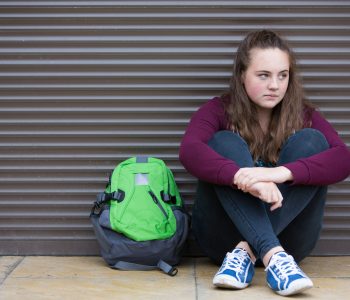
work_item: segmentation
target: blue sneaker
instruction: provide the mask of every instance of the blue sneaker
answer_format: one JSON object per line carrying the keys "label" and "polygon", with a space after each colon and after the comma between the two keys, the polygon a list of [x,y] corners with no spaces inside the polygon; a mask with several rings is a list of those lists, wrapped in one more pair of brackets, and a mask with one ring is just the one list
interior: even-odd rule
{"label": "blue sneaker", "polygon": [[251,283],[254,273],[254,265],[247,251],[239,248],[235,248],[231,253],[227,253],[222,265],[219,270],[216,274],[213,279],[213,284],[218,287],[224,288],[237,289],[242,289],[247,287]]}
{"label": "blue sneaker", "polygon": [[301,270],[294,260],[293,257],[284,252],[278,252],[272,256],[269,264],[265,270],[267,282],[270,288],[280,295],[287,296],[299,293],[305,290],[313,287],[313,284],[309,277]]}

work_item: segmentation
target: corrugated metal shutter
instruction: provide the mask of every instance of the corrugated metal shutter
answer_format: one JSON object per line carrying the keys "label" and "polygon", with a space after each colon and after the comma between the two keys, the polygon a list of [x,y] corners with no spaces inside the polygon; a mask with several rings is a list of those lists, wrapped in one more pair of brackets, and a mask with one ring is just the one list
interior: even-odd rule
{"label": "corrugated metal shutter", "polygon": [[[350,34],[350,1],[61,1],[0,1],[0,8],[0,254],[97,254],[97,246],[87,217],[96,193],[103,188],[108,172],[120,161],[132,155],[145,154],[163,158],[173,170],[188,208],[193,204],[195,180],[185,172],[177,159],[179,142],[191,115],[201,104],[226,89],[231,72],[233,54],[238,43],[249,30],[265,27],[275,29],[288,37],[298,56],[307,92],[312,101],[319,105],[349,146],[350,140]],[[350,185],[347,181],[330,187],[323,232],[316,254],[350,254]]]}

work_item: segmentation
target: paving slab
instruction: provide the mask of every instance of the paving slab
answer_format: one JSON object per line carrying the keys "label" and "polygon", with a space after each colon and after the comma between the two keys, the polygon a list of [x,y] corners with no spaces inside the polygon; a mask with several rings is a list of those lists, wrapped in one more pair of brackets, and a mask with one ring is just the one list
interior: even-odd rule
{"label": "paving slab", "polygon": [[25,257],[21,263],[2,284],[0,288],[0,299],[9,300],[25,300],[76,299],[82,299],[86,300],[93,299],[145,299],[195,299],[195,280],[193,274],[193,262],[185,259],[177,276],[171,277],[160,271],[121,271],[109,269],[100,257]]}
{"label": "paving slab", "polygon": [[301,265],[303,270],[311,277],[316,278],[316,277],[337,278],[345,278],[350,279],[350,256],[340,256],[336,257],[309,257],[304,260]]}
{"label": "paving slab", "polygon": [[5,257],[0,256],[0,285],[2,284],[11,273],[21,262],[24,258],[25,257],[17,256],[3,256]]}
{"label": "paving slab", "polygon": [[[185,258],[180,266],[178,275],[171,277],[159,271],[119,271],[110,269],[100,257],[0,257],[0,300],[51,300],[102,299],[141,299],[184,300],[191,299],[195,300],[218,299],[247,299],[252,300],[283,299],[282,297],[274,293],[266,286],[264,268],[256,268],[256,274],[250,287],[246,289],[238,291],[219,289],[212,286],[212,279],[218,268],[206,258]],[[303,261],[301,267],[312,279],[314,283],[314,288],[292,298],[303,299],[337,300],[350,299],[350,256],[348,257],[310,257]]]}

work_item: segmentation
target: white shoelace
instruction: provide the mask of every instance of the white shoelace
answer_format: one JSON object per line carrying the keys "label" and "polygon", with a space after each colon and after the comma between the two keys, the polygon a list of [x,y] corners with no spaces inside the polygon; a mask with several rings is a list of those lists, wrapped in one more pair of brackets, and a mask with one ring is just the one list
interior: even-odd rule
{"label": "white shoelace", "polygon": [[227,255],[225,259],[225,263],[222,267],[220,271],[224,270],[225,269],[229,269],[237,272],[240,273],[243,271],[243,266],[247,257],[246,253],[244,251],[240,251],[240,252],[231,253],[227,253]]}
{"label": "white shoelace", "polygon": [[288,256],[282,258],[277,256],[276,258],[272,260],[271,265],[275,265],[277,270],[277,273],[278,277],[282,278],[286,278],[291,275],[298,274],[302,274],[302,272],[298,266],[295,262],[292,256],[288,255]]}

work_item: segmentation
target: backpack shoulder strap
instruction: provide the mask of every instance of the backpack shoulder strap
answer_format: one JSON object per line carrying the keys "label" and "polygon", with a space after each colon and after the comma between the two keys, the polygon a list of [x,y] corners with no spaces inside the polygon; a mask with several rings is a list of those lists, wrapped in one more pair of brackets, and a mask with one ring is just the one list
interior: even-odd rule
{"label": "backpack shoulder strap", "polygon": [[158,264],[154,266],[139,264],[122,261],[119,261],[112,266],[110,267],[114,269],[125,270],[134,270],[143,271],[159,269],[161,270],[170,276],[174,276],[178,273],[178,269],[174,267],[171,266],[164,261],[163,260],[159,260]]}
{"label": "backpack shoulder strap", "polygon": [[174,176],[172,172],[169,168],[167,168],[168,178],[169,190],[170,200],[173,205],[180,206],[180,207],[183,205],[181,197],[175,180]]}

